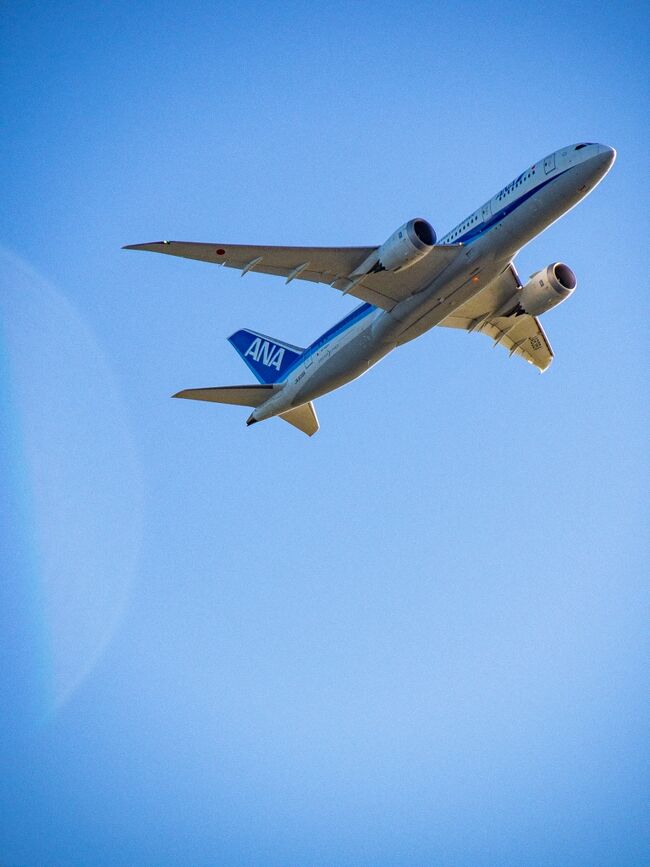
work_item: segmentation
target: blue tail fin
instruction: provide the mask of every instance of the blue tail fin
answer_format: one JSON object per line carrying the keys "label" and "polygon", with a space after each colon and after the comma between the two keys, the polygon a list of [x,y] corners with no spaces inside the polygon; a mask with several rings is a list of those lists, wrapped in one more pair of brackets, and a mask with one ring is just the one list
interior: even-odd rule
{"label": "blue tail fin", "polygon": [[282,379],[284,375],[305,350],[243,328],[230,336],[228,340],[255,375],[259,382],[267,384],[276,382]]}

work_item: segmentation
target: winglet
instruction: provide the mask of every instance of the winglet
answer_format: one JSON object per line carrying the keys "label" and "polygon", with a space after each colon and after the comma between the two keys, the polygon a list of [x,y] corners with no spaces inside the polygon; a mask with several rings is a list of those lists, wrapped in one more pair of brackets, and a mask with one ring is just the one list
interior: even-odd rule
{"label": "winglet", "polygon": [[144,250],[146,251],[155,250],[156,247],[161,246],[169,246],[172,242],[168,240],[162,240],[160,241],[150,242],[138,244],[127,245],[123,245],[121,249],[128,250]]}

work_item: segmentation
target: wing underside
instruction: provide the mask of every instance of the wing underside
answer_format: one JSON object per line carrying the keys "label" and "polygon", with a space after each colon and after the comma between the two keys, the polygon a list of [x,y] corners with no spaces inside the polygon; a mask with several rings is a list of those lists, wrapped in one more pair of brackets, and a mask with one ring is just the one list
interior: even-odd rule
{"label": "wing underside", "polygon": [[241,271],[242,277],[250,271],[284,277],[286,283],[296,280],[327,284],[345,294],[349,294],[383,309],[390,310],[400,301],[430,284],[458,255],[463,245],[448,245],[434,246],[427,255],[410,267],[400,271],[383,271],[350,277],[377,247],[294,247],[260,246],[170,241],[160,241],[144,244],[128,245],[125,249],[150,251],[217,264]]}
{"label": "wing underside", "polygon": [[517,355],[543,372],[550,366],[553,358],[553,351],[543,328],[537,318],[522,311],[518,302],[518,293],[522,285],[513,264],[509,264],[506,270],[476,295],[439,324],[443,327],[450,327],[485,334],[493,339],[495,346],[500,345],[507,349],[510,355]]}

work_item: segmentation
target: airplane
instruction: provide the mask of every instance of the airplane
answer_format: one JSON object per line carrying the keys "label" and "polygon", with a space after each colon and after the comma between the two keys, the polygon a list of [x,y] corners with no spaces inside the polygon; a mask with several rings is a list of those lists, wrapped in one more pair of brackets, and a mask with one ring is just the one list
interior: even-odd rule
{"label": "airplane", "polygon": [[521,248],[583,199],[606,175],[616,159],[616,151],[607,145],[583,142],[562,148],[530,166],[438,241],[433,227],[423,218],[413,218],[401,226],[379,247],[288,247],[166,241],[129,245],[124,248],[151,251],[218,264],[241,271],[241,277],[252,271],[285,277],[285,283],[300,280],[326,284],[364,302],[305,348],[243,328],[227,338],[257,379],[259,384],[186,389],[173,397],[252,407],[247,426],[277,416],[311,437],[320,427],[312,401],[363,375],[387,354],[437,325],[485,334],[542,372],[550,366],[554,354],[538,317],[569,298],[578,284],[574,272],[564,262],[553,262],[523,283],[512,261]]}

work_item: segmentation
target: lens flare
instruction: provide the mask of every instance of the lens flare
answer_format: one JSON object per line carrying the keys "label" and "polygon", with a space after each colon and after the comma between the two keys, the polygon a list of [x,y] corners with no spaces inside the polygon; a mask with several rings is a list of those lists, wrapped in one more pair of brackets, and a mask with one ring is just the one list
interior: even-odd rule
{"label": "lens flare", "polygon": [[47,712],[56,711],[73,693],[100,658],[122,619],[135,572],[141,536],[143,494],[140,467],[117,382],[92,330],[65,296],[14,254],[0,246],[0,285],[1,389],[5,403],[0,438],[5,464],[3,477],[9,480],[2,533],[13,540],[10,574],[11,596],[23,622],[16,627],[22,636],[30,636],[28,648],[22,645],[25,658],[40,657],[38,675],[30,662],[33,686],[40,681]]}

